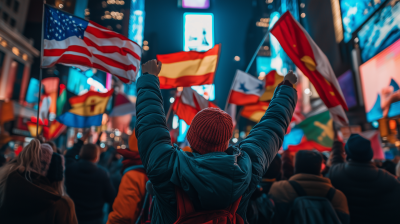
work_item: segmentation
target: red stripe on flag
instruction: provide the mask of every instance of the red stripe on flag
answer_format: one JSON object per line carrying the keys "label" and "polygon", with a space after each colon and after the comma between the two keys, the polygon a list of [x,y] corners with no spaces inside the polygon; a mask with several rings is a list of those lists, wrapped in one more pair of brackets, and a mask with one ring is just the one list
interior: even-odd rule
{"label": "red stripe on flag", "polygon": [[165,64],[186,61],[191,60],[202,59],[208,56],[217,55],[219,55],[221,46],[222,45],[218,44],[213,47],[213,48],[206,52],[198,52],[194,51],[186,52],[180,52],[168,54],[161,55],[157,55],[157,60],[160,61]]}
{"label": "red stripe on flag", "polygon": [[73,97],[70,98],[69,101],[71,105],[73,104],[82,103],[86,101],[88,97],[94,96],[105,97],[103,98],[110,97],[112,95],[114,90],[112,89],[105,93],[96,92],[94,91],[90,91],[84,94],[79,96]]}
{"label": "red stripe on flag", "polygon": [[213,72],[200,76],[185,76],[178,78],[172,79],[174,78],[168,78],[160,76],[159,78],[160,82],[160,88],[163,89],[169,89],[179,87],[189,87],[193,86],[200,85],[212,84],[213,82],[215,72]]}
{"label": "red stripe on flag", "polygon": [[181,101],[181,97],[177,97],[173,105],[172,106],[175,113],[179,118],[183,120],[189,125],[191,125],[191,123],[196,114],[200,111],[197,109],[185,104]]}
{"label": "red stripe on flag", "polygon": [[237,105],[244,105],[253,104],[258,102],[260,97],[258,95],[248,94],[243,93],[232,90],[230,95],[228,103],[234,104]]}
{"label": "red stripe on flag", "polygon": [[43,56],[51,57],[60,56],[64,54],[64,53],[69,51],[81,53],[89,56],[90,58],[92,55],[88,49],[84,47],[76,45],[72,45],[65,49],[44,49],[44,53]]}
{"label": "red stripe on flag", "polygon": [[64,54],[56,61],[52,63],[52,65],[46,67],[50,67],[58,63],[73,64],[82,65],[88,67],[93,67],[93,65],[90,59],[84,56],[75,55],[69,54]]}
{"label": "red stripe on flag", "polygon": [[100,46],[93,42],[93,41],[86,37],[84,37],[84,41],[88,46],[96,48],[99,51],[106,54],[109,53],[116,53],[116,52],[124,56],[125,56],[128,54],[132,55],[132,56],[138,60],[141,60],[140,56],[131,50],[127,48],[120,48],[116,46]]}
{"label": "red stripe on flag", "polygon": [[128,41],[133,43],[139,46],[138,44],[124,36],[120,34],[110,30],[92,21],[89,21],[89,24],[93,25],[95,27],[88,25],[85,31],[97,37],[98,38],[103,38],[107,39],[112,38],[118,38],[124,41]]}
{"label": "red stripe on flag", "polygon": [[102,55],[97,54],[93,54],[93,56],[97,58],[103,62],[109,65],[126,71],[131,70],[136,71],[137,67],[132,64],[127,65],[112,59],[104,56]]}

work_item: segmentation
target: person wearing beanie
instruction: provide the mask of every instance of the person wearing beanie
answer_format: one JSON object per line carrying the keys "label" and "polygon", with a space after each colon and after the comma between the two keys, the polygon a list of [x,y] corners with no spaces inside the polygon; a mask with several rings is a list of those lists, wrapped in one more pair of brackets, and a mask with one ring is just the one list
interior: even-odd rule
{"label": "person wearing beanie", "polygon": [[161,69],[161,63],[153,59],[142,66],[143,75],[137,80],[137,118],[135,132],[138,142],[139,153],[148,177],[152,184],[154,193],[152,215],[152,223],[173,223],[178,220],[177,211],[177,196],[174,190],[178,190],[188,196],[196,211],[225,209],[240,199],[240,203],[236,212],[236,220],[245,222],[247,207],[251,196],[256,189],[268,167],[276,155],[283,142],[283,138],[290,123],[297,100],[297,93],[293,86],[298,79],[291,71],[286,75],[284,80],[276,89],[268,109],[263,117],[246,138],[236,146],[229,147],[229,142],[233,134],[233,127],[232,118],[224,111],[214,108],[206,108],[197,113],[192,122],[187,134],[187,139],[193,152],[185,152],[176,145],[171,144],[171,139],[166,122],[158,75]]}
{"label": "person wearing beanie", "polygon": [[[115,198],[116,194],[115,190],[110,179],[109,173],[102,167],[97,164],[100,158],[100,149],[98,145],[89,143],[83,145],[80,150],[75,147],[67,152],[66,156],[68,156],[70,163],[66,166],[65,177],[65,184],[68,194],[73,200],[75,204],[76,212],[79,224],[103,224],[103,208],[106,202],[111,206]],[[80,139],[77,144],[82,145],[85,139]],[[90,135],[86,133],[83,138]]]}
{"label": "person wearing beanie", "polygon": [[[295,190],[289,182],[290,181],[295,181],[303,188],[307,196],[327,197],[326,196],[329,190],[333,187],[330,180],[321,175],[321,167],[323,160],[321,153],[317,151],[301,150],[295,154],[294,175],[288,180],[280,181],[273,183],[269,193],[270,196],[278,206],[287,209],[280,210],[276,215],[275,222],[280,223],[284,221],[289,212],[290,206],[298,196]],[[342,224],[350,223],[350,219],[348,206],[346,197],[340,190],[336,190],[331,201],[330,201]]]}
{"label": "person wearing beanie", "polygon": [[77,220],[74,203],[67,195],[64,188],[64,157],[54,152],[51,146],[47,144],[41,144],[39,140],[33,139],[21,152],[17,157],[5,165],[0,170],[0,219],[2,224],[27,223],[37,224],[44,223],[77,224]]}
{"label": "person wearing beanie", "polygon": [[372,163],[373,153],[370,141],[357,134],[352,134],[343,148],[343,142],[337,141],[334,142],[328,164],[330,164],[329,171],[326,176],[331,179],[332,185],[343,192],[347,197],[350,214],[351,224],[357,224],[390,223],[399,223],[398,218],[397,211],[400,206],[400,183],[395,176],[385,170],[378,168]]}
{"label": "person wearing beanie", "polygon": [[122,162],[123,166],[121,172],[123,176],[122,177],[117,196],[114,201],[112,209],[114,210],[109,213],[107,224],[117,224],[122,223],[131,224],[135,224],[141,210],[146,193],[146,184],[148,179],[141,161],[138,149],[135,133],[130,136],[128,143],[129,148],[125,149],[117,149],[117,152],[123,156],[123,160]]}

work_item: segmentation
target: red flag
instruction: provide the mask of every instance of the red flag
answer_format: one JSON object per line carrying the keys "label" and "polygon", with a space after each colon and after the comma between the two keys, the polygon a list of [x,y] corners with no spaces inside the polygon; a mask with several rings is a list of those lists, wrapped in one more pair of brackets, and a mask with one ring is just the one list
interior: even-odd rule
{"label": "red flag", "polygon": [[343,125],[348,124],[348,120],[344,111],[348,109],[336,77],[328,60],[324,53],[320,49],[305,30],[293,17],[288,10],[288,12],[284,13],[271,30],[271,32],[277,39],[284,50],[294,63],[309,79],[317,91],[321,99],[326,105],[335,121]]}
{"label": "red flag", "polygon": [[213,82],[215,73],[217,68],[220,51],[220,44],[217,44],[211,49],[206,52],[197,52],[193,51],[187,52],[180,52],[169,54],[161,55],[157,55],[157,60],[163,63],[162,70],[158,76],[160,81],[160,89],[167,89],[179,87],[187,87],[199,85],[212,84]]}
{"label": "red flag", "polygon": [[287,151],[292,152],[296,152],[302,150],[313,150],[313,149],[317,150],[321,152],[326,151],[331,151],[331,147],[327,147],[317,143],[317,142],[311,140],[307,140],[305,136],[304,136],[300,144],[296,145],[289,145]]}
{"label": "red flag", "polygon": [[45,126],[43,129],[43,136],[48,140],[54,139],[58,137],[60,134],[66,130],[67,126],[66,126],[55,120],[49,125],[51,126],[47,127]]}
{"label": "red flag", "polygon": [[184,88],[180,95],[181,96],[176,97],[176,99],[173,105],[172,106],[175,113],[179,118],[184,120],[188,125],[190,125],[195,115],[201,110],[210,107],[217,108],[219,107],[210,102],[200,95],[190,87],[186,87],[188,88]]}
{"label": "red flag", "polygon": [[380,135],[378,130],[372,130],[368,131],[360,133],[360,137],[361,136],[366,139],[367,139],[371,142],[371,146],[373,150],[373,155],[374,153],[373,159],[384,160],[385,158],[383,150],[381,144],[382,146],[382,143],[380,139]]}
{"label": "red flag", "polygon": [[271,70],[265,77],[265,90],[263,94],[261,95],[260,100],[261,101],[270,101],[272,98],[275,90],[278,85],[284,80],[284,76],[279,75],[276,71],[277,70]]}

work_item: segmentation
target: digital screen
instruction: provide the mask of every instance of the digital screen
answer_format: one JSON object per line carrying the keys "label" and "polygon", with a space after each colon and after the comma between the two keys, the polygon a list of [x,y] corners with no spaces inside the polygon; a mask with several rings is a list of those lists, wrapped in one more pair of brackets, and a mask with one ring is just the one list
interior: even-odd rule
{"label": "digital screen", "polygon": [[267,74],[272,70],[274,70],[271,67],[271,57],[259,56],[256,59],[257,74],[259,75],[262,71],[263,72],[266,74]]}
{"label": "digital screen", "polygon": [[213,84],[209,84],[211,85],[194,86],[190,87],[206,99],[210,101],[216,100],[215,99],[215,85]]}
{"label": "digital screen", "polygon": [[80,93],[86,90],[89,90],[90,86],[87,82],[88,78],[77,69],[73,68],[69,68],[69,73],[68,77],[67,90],[75,94],[80,95]]}
{"label": "digital screen", "polygon": [[202,9],[208,9],[210,6],[210,0],[179,0],[178,3],[179,6],[183,8],[187,8]]}
{"label": "digital screen", "polygon": [[29,84],[26,95],[26,102],[29,103],[36,103],[38,102],[39,90],[39,80],[35,79],[36,78],[31,78]]}
{"label": "digital screen", "polygon": [[365,63],[360,66],[360,73],[364,99],[366,114],[367,112],[367,120],[370,122],[386,117],[391,117],[400,115],[400,92],[399,88],[400,82],[400,74],[398,71],[398,66],[400,63],[400,40],[399,40]]}
{"label": "digital screen", "polygon": [[371,15],[372,15],[375,10],[381,5],[384,0],[341,0],[340,2],[342,18],[344,30],[344,41],[347,42],[351,39],[353,32]]}
{"label": "digital screen", "polygon": [[354,87],[354,83],[351,69],[343,74],[338,78],[338,81],[344,96],[346,102],[349,109],[350,108],[356,106],[357,106],[357,101],[356,92]]}
{"label": "digital screen", "polygon": [[363,27],[358,34],[360,50],[361,50],[361,58],[364,63],[383,50],[388,47],[400,38],[400,2],[396,2],[393,6],[390,1],[385,7],[374,15]]}
{"label": "digital screen", "polygon": [[184,51],[197,51],[201,52],[206,51],[214,47],[214,42],[213,17],[214,17],[212,13],[184,13],[184,26],[183,24],[184,31]]}

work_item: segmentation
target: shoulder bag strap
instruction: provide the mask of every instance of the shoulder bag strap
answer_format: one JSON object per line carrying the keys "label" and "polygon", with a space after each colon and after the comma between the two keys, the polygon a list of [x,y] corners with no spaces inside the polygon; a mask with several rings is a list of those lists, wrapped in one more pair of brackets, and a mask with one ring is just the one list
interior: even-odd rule
{"label": "shoulder bag strap", "polygon": [[304,190],[298,182],[294,181],[289,181],[289,182],[294,189],[298,195],[299,197],[306,196],[307,196],[306,192]]}

